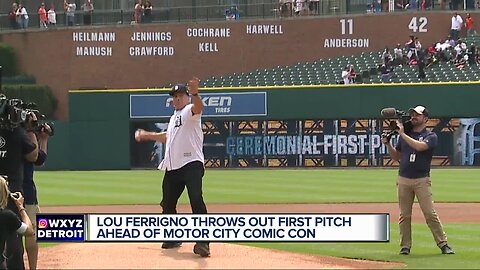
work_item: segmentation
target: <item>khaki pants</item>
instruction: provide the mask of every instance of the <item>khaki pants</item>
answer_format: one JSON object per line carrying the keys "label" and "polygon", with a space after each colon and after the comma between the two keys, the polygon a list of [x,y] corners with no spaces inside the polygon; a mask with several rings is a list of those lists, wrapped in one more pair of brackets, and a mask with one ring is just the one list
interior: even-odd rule
{"label": "khaki pants", "polygon": [[411,248],[412,243],[411,230],[411,222],[412,208],[415,195],[417,198],[421,209],[424,215],[426,222],[432,233],[435,241],[438,247],[441,247],[447,244],[447,238],[437,214],[434,209],[432,198],[431,182],[429,177],[415,179],[411,179],[399,176],[397,183],[397,192],[399,201],[400,215],[399,219],[400,235],[400,246],[403,248]]}

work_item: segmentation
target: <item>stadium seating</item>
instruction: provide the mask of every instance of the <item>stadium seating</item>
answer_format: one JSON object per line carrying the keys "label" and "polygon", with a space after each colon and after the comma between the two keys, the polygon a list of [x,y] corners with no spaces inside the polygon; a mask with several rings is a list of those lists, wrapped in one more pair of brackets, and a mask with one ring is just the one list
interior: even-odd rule
{"label": "stadium seating", "polygon": [[[239,73],[218,77],[211,77],[202,81],[203,87],[228,87],[251,86],[279,86],[302,85],[323,85],[336,84],[341,81],[340,74],[344,67],[348,65],[353,65],[356,71],[358,78],[357,83],[371,84],[372,83],[382,83],[378,67],[381,62],[381,52],[364,52],[359,55],[342,56],[335,58],[321,59],[311,62],[299,63],[289,66],[279,66],[269,69],[257,69],[250,72]],[[425,70],[426,74],[426,79],[421,79],[417,78],[418,72],[416,66],[408,66],[396,67],[393,76],[385,83],[435,82],[466,81],[478,81],[480,78],[480,70],[478,66],[467,66],[461,70],[455,67],[452,63],[440,62]],[[480,45],[480,35],[471,37],[463,38],[468,47],[472,44]]]}

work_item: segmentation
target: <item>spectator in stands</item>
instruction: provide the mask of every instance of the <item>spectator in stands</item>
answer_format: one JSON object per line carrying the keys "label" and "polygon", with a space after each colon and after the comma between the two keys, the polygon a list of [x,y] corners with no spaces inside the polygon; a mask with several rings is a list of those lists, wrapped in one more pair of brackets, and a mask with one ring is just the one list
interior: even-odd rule
{"label": "spectator in stands", "polygon": [[394,48],[394,56],[393,65],[397,66],[401,66],[405,64],[405,62],[406,62],[404,58],[403,51],[400,44],[397,44],[396,48]]}
{"label": "spectator in stands", "polygon": [[83,12],[83,19],[84,25],[91,25],[92,23],[92,16],[94,9],[94,7],[90,0],[85,0],[84,4],[81,7],[81,8]]}
{"label": "spectator in stands", "polygon": [[349,68],[349,73],[350,83],[352,84],[356,82],[356,79],[357,75],[353,65],[350,65]]}
{"label": "spectator in stands", "polygon": [[470,66],[474,66],[477,65],[476,58],[476,46],[473,44],[471,44],[471,45],[467,51],[468,58],[468,62]]}
{"label": "spectator in stands", "polygon": [[426,7],[426,1],[425,0],[421,0],[420,7],[421,10],[424,11]]}
{"label": "spectator in stands", "polygon": [[450,40],[439,40],[435,47],[436,51],[437,59],[440,61],[448,61],[449,57],[447,55],[448,50],[451,48],[449,41]]}
{"label": "spectator in stands", "polygon": [[[460,38],[457,42],[457,44],[453,49],[453,61],[459,61],[461,56],[462,58],[465,54],[467,49],[465,43],[464,44]],[[458,56],[458,60],[457,58]]]}
{"label": "spectator in stands", "polygon": [[279,4],[280,16],[283,17],[288,17],[292,16],[292,4],[293,0],[279,0]]}
{"label": "spectator in stands", "polygon": [[374,12],[377,13],[381,13],[382,11],[382,0],[373,0],[373,4]]}
{"label": "spectator in stands", "polygon": [[303,15],[304,5],[306,5],[306,0],[294,0],[294,9],[296,16],[298,16]]}
{"label": "spectator in stands", "polygon": [[471,18],[470,13],[467,13],[465,21],[465,25],[467,32],[467,36],[473,36],[477,34],[476,30],[474,28],[474,21],[472,17]]}
{"label": "spectator in stands", "polygon": [[395,0],[395,10],[400,10],[400,11],[404,9],[405,7],[405,5],[404,0]]}
{"label": "spectator in stands", "polygon": [[18,7],[17,3],[14,2],[12,5],[12,7],[8,15],[9,20],[11,28],[14,29],[18,29],[19,25],[17,21],[17,15],[16,15]]}
{"label": "spectator in stands", "polygon": [[465,66],[466,62],[466,58],[468,58],[468,56],[466,57],[462,56],[464,55],[458,54],[454,59],[454,64],[458,69],[462,70]]}
{"label": "spectator in stands", "polygon": [[438,63],[438,58],[436,50],[433,50],[433,51],[429,48],[427,52],[427,55],[425,59],[425,63],[426,67],[424,68],[429,68]]}
{"label": "spectator in stands", "polygon": [[405,44],[407,49],[408,49],[407,57],[409,61],[413,59],[411,58],[415,58],[415,60],[418,56],[417,46],[415,38],[415,36],[411,35],[410,36],[410,40]]}
{"label": "spectator in stands", "polygon": [[320,0],[309,0],[309,10],[311,15],[318,15],[319,13],[319,6]]}
{"label": "spectator in stands", "polygon": [[450,46],[449,42],[450,41],[441,39],[436,43],[435,48],[435,50],[438,52],[445,50],[447,50]]}
{"label": "spectator in stands", "polygon": [[39,25],[41,29],[45,29],[49,28],[47,26],[48,21],[47,14],[44,3],[41,3],[41,5],[39,9],[38,8],[39,21]]}
{"label": "spectator in stands", "polygon": [[147,0],[144,6],[144,16],[142,21],[145,23],[151,23],[152,21],[152,14],[153,6],[151,2],[152,1]]}
{"label": "spectator in stands", "polygon": [[349,71],[350,67],[348,66],[346,66],[342,72],[341,75],[342,79],[344,84],[350,84],[350,73]]}
{"label": "spectator in stands", "polygon": [[378,13],[380,13],[382,10],[381,0],[373,0],[372,3],[373,8],[373,12]]}
{"label": "spectator in stands", "polygon": [[459,33],[461,29],[463,22],[463,20],[461,16],[456,12],[455,12],[451,19],[451,35],[452,39],[456,41],[459,37]]}
{"label": "spectator in stands", "polygon": [[[435,1],[436,1],[438,0],[427,0],[428,6],[427,4],[427,9],[429,9],[434,10],[435,6]],[[442,0],[440,0],[437,1],[441,1]]]}
{"label": "spectator in stands", "polygon": [[374,7],[374,2],[375,0],[372,1],[368,0],[367,3],[366,9],[367,8],[366,12],[369,13],[373,13],[375,12]]}
{"label": "spectator in stands", "polygon": [[446,5],[445,5],[447,0],[439,0],[440,5],[440,9],[443,10],[445,10]]}
{"label": "spectator in stands", "polygon": [[[64,7],[66,14],[66,25],[69,26],[74,26],[75,24],[75,15],[76,5],[74,1],[73,0],[69,0],[70,2],[69,2],[66,0],[64,2]],[[71,1],[73,3],[70,3]]]}
{"label": "spectator in stands", "polygon": [[418,38],[418,36],[416,36],[415,39],[415,47],[418,53],[419,52],[420,52],[422,48],[422,45]]}
{"label": "spectator in stands", "polygon": [[430,54],[436,54],[436,51],[437,53],[435,46],[436,48],[436,44],[434,43],[432,44],[427,49],[427,53]]}
{"label": "spectator in stands", "polygon": [[407,4],[408,9],[412,10],[416,10],[418,7],[418,5],[417,0],[409,0],[408,6]]}
{"label": "spectator in stands", "polygon": [[450,46],[449,49],[450,47],[452,48],[456,46],[456,40],[451,37],[451,36],[450,34],[447,38],[447,41]]}
{"label": "spectator in stands", "polygon": [[457,55],[458,54],[464,54],[466,52],[467,48],[466,44],[460,39],[458,39],[457,42],[456,47],[455,45],[454,49]]}
{"label": "spectator in stands", "polygon": [[24,5],[19,3],[18,8],[16,13],[17,17],[17,22],[19,22],[20,28],[24,29],[28,28],[29,17],[26,9]]}
{"label": "spectator in stands", "polygon": [[51,26],[55,26],[56,24],[56,16],[55,7],[53,3],[52,2],[50,8],[47,13],[48,20],[48,24]]}
{"label": "spectator in stands", "polygon": [[388,47],[387,46],[384,50],[384,52],[382,54],[382,64],[383,64],[388,68],[390,68],[392,66],[393,58],[390,52]]}
{"label": "spectator in stands", "polygon": [[417,63],[418,73],[418,78],[420,79],[424,79],[426,78],[426,74],[424,69],[425,69],[426,64],[425,63],[425,54],[424,52],[420,52],[419,55]]}
{"label": "spectator in stands", "polygon": [[391,70],[387,68],[388,67],[384,64],[382,64],[382,66],[380,68],[380,73],[381,73],[380,77],[382,82],[389,82],[391,77],[391,73],[390,75]]}
{"label": "spectator in stands", "polygon": [[475,57],[477,65],[480,65],[480,51],[478,47],[476,47],[476,55]]}
{"label": "spectator in stands", "polygon": [[239,18],[239,13],[238,9],[236,5],[233,5],[225,11],[226,20],[232,21],[240,19]]}
{"label": "spectator in stands", "polygon": [[136,24],[140,24],[141,23],[143,11],[142,0],[137,0],[137,3],[135,4],[134,11],[134,20]]}

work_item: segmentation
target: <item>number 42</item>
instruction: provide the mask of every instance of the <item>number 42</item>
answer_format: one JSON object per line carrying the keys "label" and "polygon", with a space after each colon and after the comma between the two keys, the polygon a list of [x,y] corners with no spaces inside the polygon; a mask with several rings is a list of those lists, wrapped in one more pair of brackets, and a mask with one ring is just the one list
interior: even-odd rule
{"label": "number 42", "polygon": [[413,17],[410,22],[408,26],[408,28],[414,32],[426,32],[428,31],[427,28],[428,19],[425,17]]}

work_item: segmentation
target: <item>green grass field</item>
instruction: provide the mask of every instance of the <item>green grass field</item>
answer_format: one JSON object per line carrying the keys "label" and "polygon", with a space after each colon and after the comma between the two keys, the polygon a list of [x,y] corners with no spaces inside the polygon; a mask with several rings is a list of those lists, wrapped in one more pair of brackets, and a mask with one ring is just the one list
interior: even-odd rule
{"label": "green grass field", "polygon": [[[207,204],[216,203],[319,203],[360,202],[397,202],[395,186],[396,170],[384,169],[350,169],[266,170],[262,169],[244,170],[211,170],[206,171],[204,179],[204,194]],[[413,241],[412,254],[408,256],[398,256],[398,225],[391,224],[391,243],[258,243],[250,245],[286,250],[294,252],[335,256],[339,257],[404,262],[408,268],[428,268],[432,269],[449,268],[480,268],[480,224],[444,224],[450,243],[458,254],[450,256],[441,255],[432,238],[430,231],[424,223],[413,224]],[[88,205],[111,204],[158,204],[161,199],[161,190],[162,172],[153,170],[147,171],[37,172],[36,179],[41,205]],[[432,171],[433,194],[435,202],[480,202],[480,169],[436,169]],[[184,194],[181,199],[181,203],[188,203],[188,199]]]}

